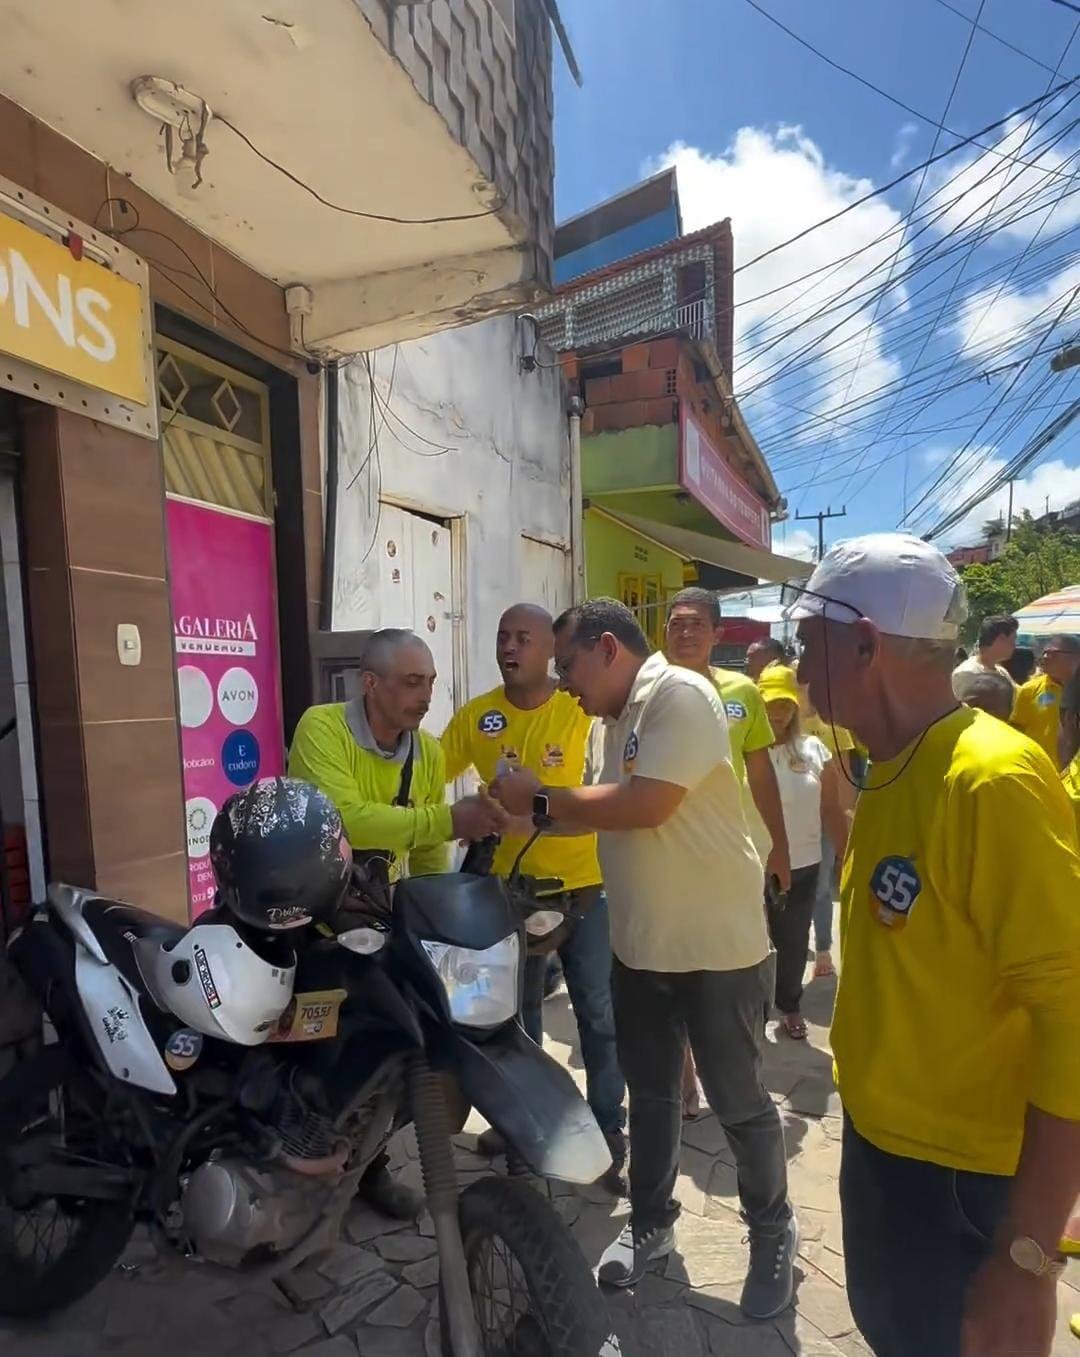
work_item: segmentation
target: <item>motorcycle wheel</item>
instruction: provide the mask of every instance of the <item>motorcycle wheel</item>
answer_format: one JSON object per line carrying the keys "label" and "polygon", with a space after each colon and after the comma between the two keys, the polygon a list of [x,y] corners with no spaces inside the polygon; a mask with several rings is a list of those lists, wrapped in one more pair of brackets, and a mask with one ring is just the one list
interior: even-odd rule
{"label": "motorcycle wheel", "polygon": [[[484,1357],[619,1357],[620,1347],[605,1304],[579,1246],[550,1204],[528,1185],[493,1177],[476,1181],[461,1194],[460,1217],[465,1257]],[[440,1318],[443,1357],[456,1357],[444,1313]]]}
{"label": "motorcycle wheel", "polygon": [[62,1048],[52,1045],[16,1068],[0,1082],[0,1315],[30,1319],[61,1309],[89,1292],[106,1276],[124,1250],[133,1229],[133,1217],[126,1203],[85,1199],[13,1200],[5,1149],[36,1136],[48,1135],[71,1159],[101,1161],[102,1100],[99,1090]]}

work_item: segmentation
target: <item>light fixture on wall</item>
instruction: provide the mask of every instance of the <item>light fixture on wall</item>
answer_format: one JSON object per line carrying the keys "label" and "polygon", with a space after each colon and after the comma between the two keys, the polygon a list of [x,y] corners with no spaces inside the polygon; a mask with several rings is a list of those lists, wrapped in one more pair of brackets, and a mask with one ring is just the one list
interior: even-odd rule
{"label": "light fixture on wall", "polygon": [[132,96],[141,109],[158,122],[164,139],[167,167],[176,179],[179,191],[189,197],[203,182],[202,165],[209,150],[205,137],[213,113],[205,100],[176,83],[163,77],[144,75],[135,79],[131,86]]}

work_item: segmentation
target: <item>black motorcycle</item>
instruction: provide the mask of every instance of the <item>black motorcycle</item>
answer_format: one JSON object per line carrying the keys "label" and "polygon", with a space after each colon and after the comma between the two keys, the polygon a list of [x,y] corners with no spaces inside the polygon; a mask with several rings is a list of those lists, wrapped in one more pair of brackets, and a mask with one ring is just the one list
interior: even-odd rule
{"label": "black motorcycle", "polygon": [[[526,1183],[492,1176],[459,1191],[451,1141],[472,1103],[537,1174],[573,1182],[593,1182],[611,1163],[605,1140],[570,1076],[526,1037],[517,1019],[526,946],[523,917],[539,908],[534,887],[516,873],[510,881],[467,871],[399,882],[390,911],[359,874],[351,900],[330,928],[308,929],[297,942],[294,998],[265,1044],[250,1048],[198,1036],[160,1005],[139,966],[140,946],[175,947],[190,931],[142,910],[59,885],[9,944],[9,959],[41,1005],[57,1037],[0,1081],[0,1315],[30,1317],[54,1311],[90,1291],[114,1267],[138,1221],[150,1225],[160,1245],[187,1257],[279,1279],[336,1244],[362,1175],[398,1129],[413,1123],[440,1262],[442,1346],[447,1357],[615,1357],[620,1349],[585,1257],[548,1201]],[[202,929],[226,922],[220,907],[196,922]],[[264,952],[275,943],[249,937]]]}

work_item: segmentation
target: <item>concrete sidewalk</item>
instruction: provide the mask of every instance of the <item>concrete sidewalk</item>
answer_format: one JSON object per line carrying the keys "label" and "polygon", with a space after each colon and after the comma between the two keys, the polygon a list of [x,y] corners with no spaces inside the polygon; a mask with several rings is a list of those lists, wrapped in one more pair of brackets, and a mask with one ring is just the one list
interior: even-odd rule
{"label": "concrete sidewalk", "polygon": [[[804,1044],[771,1035],[766,1062],[767,1084],[784,1114],[792,1193],[802,1227],[796,1307],[776,1321],[758,1325],[744,1322],[737,1307],[746,1261],[732,1159],[722,1132],[711,1114],[686,1126],[678,1194],[685,1210],[678,1228],[679,1251],[632,1292],[611,1295],[610,1307],[625,1357],[793,1357],[858,1357],[868,1351],[855,1330],[846,1299],[837,1191],[840,1150],[839,1105],[832,1085],[826,1028],[834,981],[812,982],[804,1006],[811,1038]],[[396,1227],[358,1209],[349,1220],[349,1239],[325,1265],[296,1275],[291,1302],[279,1289],[159,1260],[145,1242],[135,1240],[124,1263],[92,1296],[41,1327],[0,1327],[0,1351],[16,1357],[269,1357],[293,1352],[320,1357],[438,1357],[436,1267],[430,1222]],[[627,1207],[599,1190],[553,1184],[547,1189],[592,1264],[625,1222]],[[583,1083],[574,1024],[564,993],[545,1004],[550,1048]],[[1080,1357],[1080,1345],[1068,1332],[1068,1314],[1080,1310],[1080,1265],[1072,1263],[1061,1291],[1055,1357]],[[475,1154],[475,1135],[485,1124],[477,1118],[458,1140],[463,1182],[490,1171],[489,1163]],[[394,1147],[401,1173],[419,1187],[415,1140],[406,1132]]]}

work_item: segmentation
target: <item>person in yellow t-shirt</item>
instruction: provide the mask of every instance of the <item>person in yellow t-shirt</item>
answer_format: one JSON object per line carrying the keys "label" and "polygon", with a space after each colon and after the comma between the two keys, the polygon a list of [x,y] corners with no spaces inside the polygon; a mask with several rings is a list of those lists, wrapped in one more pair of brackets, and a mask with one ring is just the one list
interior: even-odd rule
{"label": "person in yellow t-shirt", "polygon": [[[550,787],[579,787],[583,781],[587,743],[592,723],[575,698],[560,689],[550,673],[554,644],[551,616],[540,606],[520,604],[509,609],[500,620],[496,638],[496,658],[503,685],[471,700],[454,715],[442,737],[448,781],[473,768],[486,785],[509,770],[528,769]],[[569,997],[578,1025],[590,1106],[612,1149],[614,1169],[609,1171],[609,1186],[621,1187],[619,1176],[626,1154],[623,1131],[625,1087],[617,1056],[610,983],[611,961],[608,921],[595,833],[576,836],[544,835],[527,851],[521,870],[536,878],[559,878],[564,885],[556,901],[574,904],[581,917],[559,949]],[[522,1012],[524,1030],[539,1046],[543,1041],[543,988],[546,958],[533,956],[526,963]],[[503,835],[494,859],[494,870],[506,876],[534,828],[529,820]],[[482,1148],[494,1152],[500,1147],[495,1133],[484,1133]]]}
{"label": "person in yellow t-shirt", "polygon": [[1063,689],[1060,704],[1060,721],[1058,737],[1058,762],[1061,769],[1061,779],[1072,804],[1076,816],[1078,836],[1080,840],[1080,672],[1072,677]]}
{"label": "person in yellow t-shirt", "polygon": [[1064,634],[1050,637],[1040,657],[1041,671],[1021,686],[1017,694],[1011,724],[1039,743],[1053,761],[1057,761],[1057,739],[1061,691],[1064,685],[1080,668],[1080,637]]}
{"label": "person in yellow t-shirt", "polygon": [[[774,736],[758,686],[748,675],[710,665],[711,654],[723,635],[722,617],[716,593],[702,588],[692,587],[677,592],[668,602],[664,652],[669,662],[695,672],[713,685],[725,707],[733,768],[738,779],[751,836],[768,875],[777,878],[781,892],[788,892],[792,880],[787,837],[776,776],[769,753]],[[701,1095],[688,1043],[683,1076],[683,1115],[689,1119],[701,1114]]]}
{"label": "person in yellow t-shirt", "polygon": [[1053,1340],[1059,1241],[1080,1188],[1080,867],[1073,814],[1053,764],[1036,745],[994,717],[958,704],[950,684],[954,651],[967,606],[958,574],[935,547],[909,534],[881,533],[850,539],[827,552],[789,610],[804,644],[799,673],[821,715],[851,728],[869,748],[872,763],[857,804],[841,882],[842,965],[831,1038],[844,1121],[840,1190],[849,1303],[862,1334],[875,1352],[893,1357],[1003,1357],[1007,1352],[1047,1357]]}

